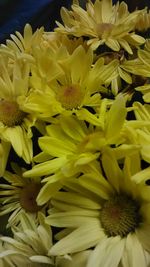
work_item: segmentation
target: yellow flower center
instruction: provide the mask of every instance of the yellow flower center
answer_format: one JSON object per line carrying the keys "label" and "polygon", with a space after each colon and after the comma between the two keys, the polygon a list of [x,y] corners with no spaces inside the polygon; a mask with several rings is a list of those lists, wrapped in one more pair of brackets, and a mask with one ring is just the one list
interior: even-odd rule
{"label": "yellow flower center", "polygon": [[35,212],[39,211],[41,208],[41,206],[38,206],[36,200],[38,194],[41,188],[41,184],[37,183],[33,183],[32,181],[32,183],[27,185],[21,190],[20,197],[20,204],[25,210],[26,211],[34,213]]}
{"label": "yellow flower center", "polygon": [[78,108],[80,105],[83,98],[83,93],[82,95],[81,89],[79,85],[70,85],[66,86],[62,86],[59,90],[60,90],[57,95],[57,99],[62,105],[65,109],[69,109]]}
{"label": "yellow flower center", "polygon": [[139,225],[141,221],[141,216],[139,212],[139,206],[138,202],[137,202],[130,197],[126,195],[122,194],[123,195],[117,195],[105,202],[102,208],[100,218],[102,226],[104,229],[105,233],[109,236],[115,236],[119,235],[122,237],[127,236],[130,232],[134,232],[134,231]]}
{"label": "yellow flower center", "polygon": [[19,107],[18,103],[14,101],[2,100],[0,100],[0,121],[4,123],[4,125],[9,126],[7,127],[12,127],[21,124],[26,114],[26,113],[20,110]]}

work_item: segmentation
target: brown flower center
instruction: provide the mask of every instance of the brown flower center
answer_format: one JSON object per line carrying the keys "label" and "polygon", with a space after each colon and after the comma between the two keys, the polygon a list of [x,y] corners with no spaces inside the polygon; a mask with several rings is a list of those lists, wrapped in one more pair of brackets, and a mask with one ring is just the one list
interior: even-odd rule
{"label": "brown flower center", "polygon": [[133,232],[139,225],[141,221],[141,216],[139,212],[139,204],[129,196],[122,194],[124,195],[117,195],[105,202],[102,208],[100,218],[102,226],[104,229],[105,233],[109,236],[115,236],[119,235],[123,237],[128,235],[128,233]]}
{"label": "brown flower center", "polygon": [[21,124],[23,120],[26,115],[26,113],[20,110],[19,107],[18,103],[14,101],[2,100],[0,100],[0,121],[4,123],[5,126],[11,127],[16,126]]}
{"label": "brown flower center", "polygon": [[38,194],[41,188],[41,184],[37,183],[33,183],[32,181],[32,183],[27,185],[21,190],[20,199],[20,204],[26,211],[34,213],[35,212],[39,211],[41,208],[41,206],[38,206],[36,200]]}
{"label": "brown flower center", "polygon": [[65,109],[69,109],[78,108],[80,105],[83,98],[83,93],[82,95],[81,89],[79,85],[70,85],[66,86],[62,86],[59,90],[60,90],[57,95],[57,99],[62,105]]}
{"label": "brown flower center", "polygon": [[108,35],[109,35],[112,30],[114,26],[113,24],[109,23],[101,23],[96,25],[96,30],[99,37],[101,37],[103,34]]}

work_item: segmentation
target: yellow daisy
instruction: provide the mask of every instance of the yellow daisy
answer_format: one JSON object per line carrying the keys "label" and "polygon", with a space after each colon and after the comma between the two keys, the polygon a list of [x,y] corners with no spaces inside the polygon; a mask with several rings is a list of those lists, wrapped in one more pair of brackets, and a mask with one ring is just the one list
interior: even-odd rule
{"label": "yellow daisy", "polygon": [[[75,115],[69,116],[61,116],[57,118],[55,123],[47,126],[47,136],[39,137],[39,146],[43,152],[36,156],[35,160],[41,162],[32,168],[32,169],[25,172],[23,177],[46,176],[42,181],[47,183],[42,188],[37,198],[38,204],[41,205],[50,199],[52,195],[62,187],[62,181],[68,177],[79,175],[83,168],[86,169],[88,165],[91,162],[99,158],[100,154],[104,147],[112,145],[115,147],[121,144],[125,141],[125,138],[121,136],[121,132],[125,123],[126,113],[125,103],[124,99],[120,97],[121,98],[116,99],[109,110],[107,110],[108,104],[106,99],[103,103],[97,116],[85,110],[80,114],[80,121]],[[82,120],[86,120],[91,123],[88,125]],[[51,158],[46,160],[48,154]],[[128,151],[128,147],[124,150]],[[124,153],[122,148],[122,155]]]}
{"label": "yellow daisy", "polygon": [[[10,70],[9,66],[6,63],[1,56],[1,64],[0,62],[1,67],[0,88],[0,139],[4,142],[11,144],[13,148],[19,157],[23,158],[26,163],[30,163],[32,159],[33,153],[32,142],[31,137],[32,139],[32,134],[31,127],[35,125],[36,118],[35,118],[34,114],[30,114],[24,111],[19,103],[18,99],[21,95],[25,96],[29,93],[29,76],[30,68],[27,62],[19,61],[16,58],[16,62],[14,63],[13,70]],[[8,153],[7,151],[3,153]]]}
{"label": "yellow daisy", "polygon": [[99,46],[104,44],[110,48],[115,51],[119,51],[121,47],[126,50],[130,54],[132,54],[132,46],[139,46],[145,42],[144,38],[134,33],[135,26],[139,15],[145,13],[145,10],[137,10],[131,13],[128,12],[127,6],[124,1],[119,4],[119,2],[115,5],[112,4],[112,0],[96,0],[93,4],[92,1],[88,1],[86,6],[86,10],[80,7],[77,3],[72,5],[72,10],[68,11],[65,7],[61,9],[61,15],[64,25],[64,27],[61,23],[57,22],[58,28],[55,29],[55,31],[70,35],[77,36],[77,37],[84,36],[89,38],[88,43],[94,50]]}
{"label": "yellow daisy", "polygon": [[36,217],[36,213],[44,207],[37,206],[36,198],[42,186],[40,182],[40,178],[36,176],[36,179],[24,179],[23,177],[23,173],[26,169],[21,168],[17,165],[13,163],[12,165],[13,171],[14,172],[6,171],[4,172],[3,179],[0,184],[0,194],[1,196],[0,201],[1,205],[0,210],[0,216],[7,214],[11,215],[10,216],[8,220],[8,225],[9,227],[13,225],[18,223],[19,214],[23,212],[24,209],[27,213],[32,213],[34,217]]}
{"label": "yellow daisy", "polygon": [[26,24],[24,28],[24,31],[22,36],[21,33],[17,31],[13,34],[10,35],[11,39],[6,40],[6,44],[1,44],[0,49],[0,54],[9,56],[9,58],[13,61],[16,56],[19,58],[23,58],[31,61],[32,63],[33,59],[31,56],[33,53],[33,47],[34,47],[41,44],[43,40],[44,28],[37,29],[33,34],[32,27],[28,24]]}
{"label": "yellow daisy", "polygon": [[[99,58],[94,65],[93,62],[93,53],[91,49],[85,50],[82,46],[78,46],[70,55],[66,48],[61,50],[57,53],[48,48],[42,52],[39,47],[35,50],[35,58],[36,62],[31,71],[31,85],[33,90],[26,99],[22,98],[22,107],[27,111],[36,113],[36,116],[46,120],[50,117],[66,111],[74,112],[74,110],[80,110],[84,106],[96,107],[96,106],[100,105],[101,99],[101,93],[110,91],[103,86],[111,83],[111,80],[115,78],[117,75],[115,71],[118,66],[118,61],[114,60],[108,64],[104,66],[104,58]],[[64,51],[61,55],[60,51]],[[82,65],[81,62],[81,57],[82,59]]]}
{"label": "yellow daisy", "polygon": [[86,267],[112,266],[116,267],[121,265],[123,267],[135,267],[139,266],[147,267],[150,259],[149,253],[150,249],[149,235],[150,231],[150,219],[149,215],[150,201],[150,190],[147,185],[149,180],[150,171],[149,167],[143,170],[140,169],[139,164],[136,163],[136,154],[131,157],[127,157],[124,162],[123,168],[120,167],[111,150],[107,148],[107,153],[102,155],[102,159],[103,175],[98,166],[87,174],[83,174],[76,180],[68,181],[65,185],[69,192],[58,192],[55,196],[52,201],[54,208],[50,213],[46,220],[48,224],[58,227],[62,227],[66,229],[55,236],[58,240],[50,250],[48,255],[63,255],[67,253],[71,253],[84,250],[91,247],[95,247],[87,263]]}

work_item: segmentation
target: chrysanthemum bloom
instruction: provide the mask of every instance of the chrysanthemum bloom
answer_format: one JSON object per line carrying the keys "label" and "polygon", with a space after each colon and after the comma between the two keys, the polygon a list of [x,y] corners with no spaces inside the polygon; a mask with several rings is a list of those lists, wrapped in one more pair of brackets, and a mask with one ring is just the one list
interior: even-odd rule
{"label": "chrysanthemum bloom", "polygon": [[[16,267],[24,266],[22,267],[42,267],[40,266],[47,267],[74,267],[76,266],[81,267],[85,267],[90,251],[87,251],[64,257],[53,257],[48,255],[48,251],[52,246],[52,233],[51,229],[49,225],[45,224],[45,218],[43,214],[39,212],[38,217],[39,224],[29,215],[23,213],[20,217],[21,224],[13,229],[13,234],[14,234],[13,238],[3,236],[0,238],[3,243],[3,249],[0,250],[0,260],[6,262],[7,262],[11,265],[7,265],[9,266]],[[6,265],[2,265],[2,267],[7,267]]]}
{"label": "chrysanthemum bloom", "polygon": [[40,182],[40,178],[36,176],[36,179],[24,179],[23,177],[23,173],[25,170],[20,168],[17,164],[12,164],[12,169],[13,167],[14,172],[5,171],[3,177],[4,179],[1,181],[0,186],[0,196],[1,194],[0,203],[1,203],[0,210],[0,216],[4,215],[5,214],[10,214],[10,216],[8,220],[8,225],[9,227],[18,223],[19,218],[19,214],[23,212],[23,210],[29,213],[33,214],[34,218],[36,218],[36,216],[37,212],[43,208],[43,207],[37,205],[36,198],[42,186]]}
{"label": "chrysanthemum bloom", "polygon": [[29,215],[23,212],[20,218],[21,224],[13,229],[14,238],[3,236],[0,237],[0,239],[5,242],[3,243],[10,246],[8,250],[6,246],[5,252],[1,251],[0,254],[0,258],[6,258],[11,256],[10,261],[14,266],[23,266],[40,267],[42,263],[42,267],[53,266],[54,261],[52,257],[48,257],[48,249],[50,249],[52,245],[52,235],[51,228],[45,224],[44,219],[44,215],[41,213],[38,214],[38,223]]}
{"label": "chrysanthemum bloom", "polygon": [[82,9],[78,4],[72,4],[72,11],[68,11],[65,7],[61,9],[61,15],[64,25],[57,22],[58,27],[55,30],[64,34],[72,35],[77,37],[84,36],[89,38],[88,44],[92,46],[93,49],[95,49],[101,45],[104,44],[110,48],[115,51],[119,51],[121,47],[125,49],[129,54],[132,54],[131,46],[139,46],[145,42],[144,38],[134,33],[134,29],[139,15],[145,13],[145,10],[137,10],[131,13],[128,12],[127,5],[123,2],[112,5],[112,0],[96,0],[94,4],[92,1],[88,1],[86,6],[86,10]]}
{"label": "chrysanthemum bloom", "polygon": [[126,158],[122,168],[120,167],[111,150],[107,148],[107,153],[103,154],[102,158],[103,174],[102,174],[98,165],[87,174],[83,174],[76,180],[68,181],[65,185],[69,192],[58,192],[52,201],[54,208],[50,213],[46,220],[48,224],[58,227],[62,227],[66,229],[56,235],[56,237],[59,241],[49,250],[49,255],[63,255],[67,253],[81,251],[91,247],[95,247],[88,261],[87,267],[112,266],[135,267],[140,266],[147,267],[150,259],[149,253],[150,251],[150,240],[149,236],[150,230],[150,220],[149,216],[150,200],[150,190],[147,185],[149,180],[150,171],[149,167],[142,171],[136,163],[136,155],[131,157]]}
{"label": "chrysanthemum bloom", "polygon": [[32,56],[33,52],[33,47],[34,47],[41,44],[42,43],[44,39],[43,38],[44,28],[37,29],[33,34],[33,32],[31,26],[28,24],[26,24],[24,28],[23,36],[20,32],[17,31],[15,34],[12,34],[10,35],[11,39],[6,40],[6,44],[1,44],[0,49],[0,54],[4,56],[8,56],[10,61],[12,60],[12,62],[17,55],[17,58],[23,58],[31,61],[32,62],[33,60],[31,56]]}
{"label": "chrysanthemum bloom", "polygon": [[[126,110],[124,98],[118,97],[113,103],[110,109],[108,110],[107,100],[102,102],[99,114],[95,115],[85,110],[80,114],[80,121],[75,115],[69,116],[61,116],[57,118],[55,123],[47,126],[47,136],[39,137],[39,145],[44,153],[37,155],[36,159],[43,163],[34,166],[34,168],[24,173],[24,177],[29,177],[49,175],[41,181],[46,183],[42,188],[37,199],[39,205],[44,203],[51,198],[51,197],[57,190],[61,188],[63,179],[79,174],[82,170],[82,168],[86,169],[89,163],[97,159],[105,146],[114,145],[115,148],[119,144],[123,143],[125,139],[121,137],[121,133],[125,120],[127,111]],[[87,125],[83,120],[87,120],[91,124]],[[48,154],[51,158],[45,161]]]}
{"label": "chrysanthemum bloom", "polygon": [[[132,80],[131,76],[128,72],[124,71],[122,67],[123,63],[126,59],[125,54],[127,53],[122,49],[119,51],[115,51],[100,53],[94,53],[93,55],[93,59],[95,63],[97,61],[99,57],[104,58],[104,64],[106,65],[110,63],[110,62],[114,60],[118,61],[118,65],[117,68],[114,68],[114,72],[116,73],[115,78],[112,77],[111,82],[110,94],[112,93],[117,96],[118,91],[122,91],[122,86],[121,79],[123,79],[127,84],[131,84]],[[67,35],[56,32],[49,32],[44,34],[45,43],[44,41],[45,46],[49,47],[55,51],[56,51],[61,48],[61,51],[64,46],[71,55],[75,49],[79,46],[83,46],[86,51],[87,51],[89,47],[86,40],[82,37],[76,38],[78,37],[71,38]],[[67,54],[65,57],[68,56]],[[62,55],[62,51],[61,52]]]}
{"label": "chrysanthemum bloom", "polygon": [[30,114],[24,111],[19,103],[18,97],[22,96],[26,96],[28,93],[30,88],[29,85],[29,74],[30,68],[28,63],[20,60],[16,60],[13,66],[12,71],[1,56],[1,60],[0,67],[1,65],[0,82],[0,139],[4,142],[9,143],[13,148],[19,157],[23,158],[26,163],[30,163],[32,159],[33,152],[32,143],[32,134],[31,127],[35,125],[36,118],[35,118],[34,114]]}
{"label": "chrysanthemum bloom", "polygon": [[[64,46],[56,51],[49,48],[42,50],[39,48],[35,49],[34,59],[36,60],[31,70],[31,84],[34,89],[33,93],[31,92],[26,100],[23,99],[23,106],[25,110],[35,112],[37,116],[48,121],[50,117],[69,110],[71,114],[75,110],[79,110],[86,106],[89,106],[94,108],[100,105],[102,92],[107,90],[104,86],[109,83],[117,76],[116,71],[119,63],[116,59],[105,66],[103,57],[99,59],[93,64],[93,53],[91,49],[85,50],[82,45],[80,45],[70,54]],[[82,58],[82,64],[80,63]]]}

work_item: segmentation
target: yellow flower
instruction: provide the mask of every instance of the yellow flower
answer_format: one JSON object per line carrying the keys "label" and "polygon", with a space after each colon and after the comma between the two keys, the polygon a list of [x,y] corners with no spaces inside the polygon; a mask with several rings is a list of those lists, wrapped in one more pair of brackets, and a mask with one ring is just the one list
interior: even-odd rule
{"label": "yellow flower", "polygon": [[18,266],[16,267],[23,266],[40,267],[42,263],[42,267],[53,266],[54,262],[53,257],[48,256],[48,249],[50,249],[52,245],[52,235],[51,228],[45,224],[44,220],[45,218],[43,214],[39,212],[38,215],[38,224],[31,216],[26,214],[27,213],[22,213],[20,217],[21,224],[13,229],[14,238],[3,236],[0,237],[6,247],[5,252],[1,251],[0,254],[0,258],[8,259],[12,265],[9,266]]}
{"label": "yellow flower", "polygon": [[102,156],[103,175],[99,166],[91,169],[91,172],[82,175],[75,180],[71,180],[65,183],[65,187],[69,192],[58,192],[55,196],[52,201],[54,208],[50,213],[46,220],[47,223],[56,227],[62,227],[66,229],[55,235],[58,240],[50,250],[48,255],[63,255],[67,253],[71,253],[84,250],[91,247],[95,247],[90,257],[86,266],[90,267],[109,266],[121,266],[125,267],[142,266],[147,267],[150,248],[149,236],[150,228],[150,219],[149,215],[150,203],[150,189],[146,184],[149,179],[150,171],[149,167],[142,171],[137,163],[134,156],[126,158],[121,169],[111,150],[109,149]]}
{"label": "yellow flower", "polygon": [[[56,119],[55,123],[47,126],[47,136],[39,137],[39,146],[43,152],[36,156],[35,160],[40,163],[34,166],[32,169],[25,172],[24,177],[44,176],[44,175],[48,176],[41,181],[46,183],[42,188],[37,198],[38,204],[41,205],[45,203],[61,188],[64,180],[75,175],[79,175],[83,168],[86,169],[89,164],[98,158],[105,147],[112,145],[116,147],[124,142],[125,138],[122,138],[121,133],[125,121],[126,113],[125,102],[123,98],[121,98],[116,99],[109,110],[107,110],[108,106],[108,102],[104,100],[98,115],[92,114],[86,110],[80,113],[80,120],[75,116],[61,116]],[[129,151],[133,149],[122,148],[122,155],[124,155],[124,151]],[[87,125],[83,120],[87,121],[91,124]],[[46,158],[48,154],[50,159]]]}
{"label": "yellow flower", "polygon": [[36,198],[42,186],[40,182],[40,178],[36,176],[36,179],[24,179],[23,176],[23,172],[26,170],[20,168],[16,164],[12,164],[13,170],[14,172],[12,173],[8,171],[5,171],[3,177],[4,181],[0,183],[0,194],[1,196],[0,201],[1,205],[0,210],[0,216],[3,216],[5,214],[10,214],[10,216],[8,220],[8,225],[9,227],[18,223],[19,215],[21,213],[22,213],[24,209],[26,212],[31,213],[36,217],[36,213],[44,207],[42,207],[38,206],[36,202]]}
{"label": "yellow flower", "polygon": [[119,51],[121,47],[125,49],[129,54],[132,54],[131,46],[138,46],[144,43],[145,39],[138,35],[133,32],[139,15],[145,13],[145,10],[137,10],[131,13],[128,12],[127,5],[123,2],[112,5],[112,0],[96,0],[93,4],[92,1],[88,1],[86,7],[86,11],[78,5],[80,4],[72,4],[72,11],[68,11],[65,7],[61,9],[61,15],[64,25],[64,26],[58,22],[56,23],[59,27],[54,30],[65,34],[71,35],[79,37],[81,36],[85,36],[89,38],[88,43],[94,50],[98,47],[103,44],[107,45],[110,48],[115,51]]}
{"label": "yellow flower", "polygon": [[118,65],[116,69],[114,69],[114,71],[116,74],[114,78],[112,78],[111,83],[111,88],[110,93],[111,93],[116,96],[119,92],[123,92],[124,94],[124,90],[126,93],[126,88],[128,88],[131,84],[131,87],[133,82],[132,77],[128,70],[124,70],[124,62],[126,67],[126,62],[127,60],[125,51],[121,50],[117,52],[116,51],[106,52],[102,53],[97,56],[98,58],[100,57],[104,58],[104,62],[106,65],[112,61],[114,59],[118,61]]}
{"label": "yellow flower", "polygon": [[[23,63],[23,61],[17,61],[14,63],[13,70],[10,70],[9,67],[1,57],[1,71],[2,71],[0,79],[0,138],[3,142],[10,143],[17,154],[20,157],[27,163],[31,163],[33,151],[32,144],[32,134],[31,127],[35,125],[36,118],[35,118],[34,114],[30,114],[24,111],[21,106],[19,102],[19,97],[28,95],[29,89],[29,74],[30,68],[27,62]],[[3,153],[8,153],[7,151]]]}
{"label": "yellow flower", "polygon": [[0,54],[9,56],[9,58],[13,60],[16,56],[19,58],[23,58],[31,61],[32,62],[33,60],[31,56],[33,53],[33,47],[38,46],[42,43],[43,39],[44,28],[37,29],[33,34],[32,29],[30,25],[28,24],[26,24],[24,28],[24,31],[22,36],[21,33],[17,31],[13,34],[10,35],[11,39],[6,40],[6,46],[5,44],[1,44],[0,49]]}
{"label": "yellow flower", "polygon": [[[32,267],[42,267],[40,266],[46,267],[50,266],[57,267],[74,267],[76,266],[81,267],[85,267],[90,251],[81,252],[74,255],[70,255],[63,257],[57,257],[49,256],[48,252],[52,245],[52,232],[50,227],[44,222],[45,218],[43,214],[39,212],[38,215],[38,223],[36,223],[34,219],[29,215],[22,213],[20,217],[21,224],[13,229],[13,234],[14,234],[13,238],[3,236],[0,238],[0,242],[3,242],[3,245],[0,246],[0,264],[1,262],[6,265],[1,265],[1,267],[7,267],[11,266],[20,267],[20,266],[25,267],[27,266]],[[12,265],[7,265],[7,262],[11,264]]]}
{"label": "yellow flower", "polygon": [[[83,108],[83,106],[97,107],[101,101],[101,92],[108,90],[103,86],[110,83],[112,79],[116,77],[116,70],[118,66],[118,61],[114,60],[105,66],[103,58],[98,59],[94,65],[93,62],[93,53],[91,49],[85,51],[83,47],[79,46],[70,55],[67,49],[63,50],[63,54],[57,53],[49,49],[42,52],[40,49],[36,49],[35,58],[36,62],[31,71],[32,74],[31,79],[31,84],[34,90],[31,92],[26,100],[23,99],[23,106],[26,111],[33,112],[39,117],[46,120],[50,119],[50,117],[69,110],[71,114],[75,110],[79,110]],[[82,65],[81,62],[81,57],[82,59]]]}

